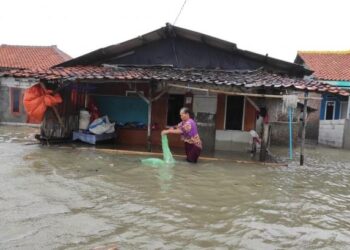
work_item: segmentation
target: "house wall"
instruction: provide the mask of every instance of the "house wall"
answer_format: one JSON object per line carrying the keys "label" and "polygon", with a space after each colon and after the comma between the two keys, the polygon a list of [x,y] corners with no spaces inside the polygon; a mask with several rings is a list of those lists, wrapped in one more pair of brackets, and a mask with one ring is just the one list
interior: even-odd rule
{"label": "house wall", "polygon": [[111,121],[116,121],[124,124],[128,122],[135,122],[140,123],[147,124],[148,118],[148,106],[146,102],[138,97],[116,96],[96,96],[95,99],[98,106],[102,115],[104,114],[108,114]]}
{"label": "house wall", "polygon": [[[318,142],[321,144],[340,148],[343,147],[344,139],[344,128],[346,124],[346,120],[344,119],[340,119],[342,120],[321,120],[320,122],[319,133],[319,137]],[[348,141],[348,137],[346,136],[346,137]]]}
{"label": "house wall", "polygon": [[[308,114],[306,129],[306,133],[305,138],[309,140],[317,141],[318,139],[319,133],[320,113],[321,104],[321,100],[308,100],[308,106],[317,110]],[[320,94],[316,93],[309,93],[309,97],[318,97],[318,98],[322,97]],[[301,136],[301,131],[299,131],[299,136]]]}
{"label": "house wall", "polygon": [[249,148],[249,144],[251,140],[251,136],[249,132],[236,130],[216,130],[216,137],[215,150],[230,151],[242,152],[246,152]]}
{"label": "house wall", "polygon": [[[0,77],[0,122],[11,123],[27,123],[27,116],[23,104],[23,96],[25,89],[33,85],[34,84],[33,80],[29,79],[15,79],[11,77],[10,78]],[[21,89],[20,108],[20,113],[15,113],[11,112],[11,88],[17,88]]]}
{"label": "house wall", "polygon": [[343,140],[343,147],[346,149],[350,149],[350,119],[345,119],[344,131]]}
{"label": "house wall", "polygon": [[203,151],[211,152],[215,150],[216,139],[216,135],[215,118],[217,110],[217,95],[208,95],[201,93],[195,93],[193,96],[193,111],[195,114],[198,129],[203,145]]}
{"label": "house wall", "polygon": [[[147,98],[149,91],[149,84],[145,83],[127,84],[119,83],[117,84],[90,84],[89,87],[93,91],[88,95],[97,101],[97,105],[103,105],[99,107],[102,115],[107,114],[119,122],[144,122],[147,126],[148,114],[148,109],[145,101],[137,97],[126,97],[126,91],[133,91],[131,90],[143,91],[143,92]],[[168,94],[163,94],[159,99],[152,103],[152,115],[151,119],[152,129],[152,145],[161,146],[161,130],[166,128],[167,123]],[[117,130],[118,137],[117,142],[122,145],[135,146],[145,146],[147,142],[147,128],[121,128]],[[178,135],[168,135],[170,147],[183,147],[183,143]],[[153,95],[155,96],[160,92],[158,91]],[[180,92],[181,94],[185,94],[185,92]]]}
{"label": "house wall", "polygon": [[340,96],[336,95],[327,94],[323,94],[322,97],[321,105],[320,110],[320,120],[324,120],[326,119],[325,115],[326,103],[328,101],[335,101],[335,113],[334,118],[335,120],[340,119],[340,104],[342,99]]}
{"label": "house wall", "polygon": [[[244,121],[244,125],[243,130],[226,130],[225,127],[226,105],[226,96],[220,93],[217,97],[217,110],[215,123],[216,127],[215,139],[215,150],[227,151],[231,151],[246,152],[250,147],[251,136],[248,130],[254,129],[255,125],[255,120],[256,112],[254,108],[250,107],[252,105],[245,99],[245,106],[244,111],[245,113],[243,117]],[[250,121],[254,118],[253,122]]]}
{"label": "house wall", "polygon": [[[283,101],[280,99],[267,99],[265,100],[261,99],[260,102],[264,102],[266,104],[260,104],[265,106],[267,110],[271,127],[271,145],[281,145],[285,146],[289,145],[289,128],[288,115],[282,113],[282,107]],[[298,135],[300,123],[299,124],[298,118],[301,110],[295,109],[293,113],[292,134],[293,132],[293,145],[295,146],[298,140]]]}
{"label": "house wall", "polygon": [[[287,122],[272,122],[270,123],[271,127],[271,144],[273,145],[277,145],[288,146],[289,144],[289,123]],[[296,146],[298,142],[298,135],[300,123],[294,122],[292,124],[293,144],[293,146]]]}
{"label": "house wall", "polygon": [[137,64],[141,65],[158,64],[168,64],[183,68],[209,68],[213,69],[217,68],[226,69],[256,69],[263,66],[264,62],[258,62],[238,54],[230,53],[224,50],[216,48],[206,44],[185,39],[178,37],[173,38],[167,38],[147,44],[130,51],[129,55],[121,57],[119,56],[103,61],[103,63],[116,64]]}
{"label": "house wall", "polygon": [[[289,145],[289,130],[288,119],[287,114],[282,114],[282,109],[283,101],[280,99],[267,99],[265,102],[261,99],[265,104],[268,111],[269,116],[272,130],[272,138],[271,143],[274,145]],[[308,113],[306,128],[306,134],[305,138],[309,140],[317,141],[319,135],[320,113],[321,100],[308,100],[308,107],[316,109],[316,111]],[[293,113],[293,141],[296,143],[301,135],[301,123],[299,120],[301,117],[301,109],[295,109]],[[313,97],[321,97],[321,94],[312,93],[308,96]]]}

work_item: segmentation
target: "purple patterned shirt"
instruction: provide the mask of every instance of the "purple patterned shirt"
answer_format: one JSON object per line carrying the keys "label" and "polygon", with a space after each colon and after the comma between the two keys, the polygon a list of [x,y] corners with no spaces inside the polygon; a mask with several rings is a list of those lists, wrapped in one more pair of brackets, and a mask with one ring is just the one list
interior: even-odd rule
{"label": "purple patterned shirt", "polygon": [[198,133],[197,125],[193,119],[188,119],[190,120],[180,122],[178,125],[178,127],[182,132],[182,139],[186,142],[190,144],[193,144],[200,148],[202,148],[202,143]]}

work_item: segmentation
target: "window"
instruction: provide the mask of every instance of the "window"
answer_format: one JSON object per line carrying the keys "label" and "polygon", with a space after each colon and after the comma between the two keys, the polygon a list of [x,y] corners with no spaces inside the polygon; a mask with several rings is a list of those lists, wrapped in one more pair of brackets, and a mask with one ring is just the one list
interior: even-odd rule
{"label": "window", "polygon": [[347,117],[348,106],[348,102],[344,101],[341,101],[340,106],[340,119],[346,119]]}
{"label": "window", "polygon": [[243,117],[244,105],[244,97],[240,96],[227,96],[226,105],[226,116],[225,129],[228,130],[242,130]]}
{"label": "window", "polygon": [[180,118],[179,114],[180,110],[184,105],[184,95],[169,95],[168,102],[167,124],[167,125],[171,126],[176,125],[181,121]]}
{"label": "window", "polygon": [[11,112],[16,114],[20,113],[20,103],[21,93],[21,89],[17,88],[11,88],[10,91],[10,99],[11,105],[10,104],[11,109]]}
{"label": "window", "polygon": [[333,120],[335,116],[335,101],[327,101],[326,104],[325,115],[325,119],[328,120]]}

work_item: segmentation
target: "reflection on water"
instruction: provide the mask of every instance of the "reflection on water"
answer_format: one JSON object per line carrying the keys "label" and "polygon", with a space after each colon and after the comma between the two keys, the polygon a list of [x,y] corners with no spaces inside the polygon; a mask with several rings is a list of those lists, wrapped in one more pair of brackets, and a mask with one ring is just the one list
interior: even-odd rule
{"label": "reflection on water", "polygon": [[[32,139],[24,129],[0,128],[0,179],[0,249],[88,249],[96,246],[115,243],[122,249],[199,249],[203,248],[234,249],[347,249],[350,243],[350,155],[348,151],[320,148],[307,149],[307,166],[301,167],[293,162],[287,167],[269,167],[223,162],[201,162],[195,166],[181,161],[174,166],[155,168],[141,165],[139,158],[123,155],[99,153],[92,150],[66,149],[55,147],[41,147],[37,145],[23,145]],[[274,153],[287,157],[287,149],[275,149]],[[17,140],[8,141],[16,136]]]}

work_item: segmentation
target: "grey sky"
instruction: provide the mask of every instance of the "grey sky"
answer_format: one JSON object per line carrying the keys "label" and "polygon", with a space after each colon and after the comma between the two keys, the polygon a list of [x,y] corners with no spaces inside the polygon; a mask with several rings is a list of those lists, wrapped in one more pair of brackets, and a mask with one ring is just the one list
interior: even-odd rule
{"label": "grey sky", "polygon": [[[188,0],[186,5],[176,25],[218,37],[236,43],[239,48],[253,51],[293,62],[297,50],[350,50],[350,18],[349,13],[350,1],[346,0],[231,0]],[[158,28],[164,26],[166,22],[173,22],[184,0],[96,0],[0,0],[0,44],[38,45],[51,45],[55,44],[64,51],[74,57],[105,46],[121,42]]]}

